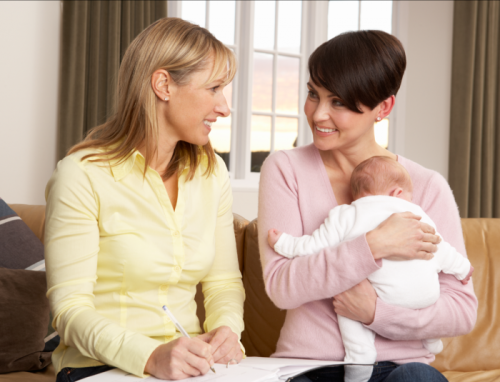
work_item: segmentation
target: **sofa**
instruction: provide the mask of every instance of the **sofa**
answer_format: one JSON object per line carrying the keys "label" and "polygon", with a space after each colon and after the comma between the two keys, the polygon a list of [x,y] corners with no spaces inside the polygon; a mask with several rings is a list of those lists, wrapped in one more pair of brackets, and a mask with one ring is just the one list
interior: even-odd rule
{"label": "sofa", "polygon": [[[452,338],[443,338],[444,350],[437,356],[433,366],[442,372],[450,382],[487,382],[500,381],[500,277],[496,277],[496,272],[500,273],[500,219],[472,219],[462,219],[465,242],[469,258],[475,269],[473,277],[474,288],[479,300],[478,318],[475,328],[468,335]],[[274,351],[286,312],[276,308],[265,293],[259,255],[257,236],[257,220],[250,222],[238,215],[234,214],[234,226],[239,262],[246,294],[244,309],[245,330],[241,336],[248,356],[270,356]],[[43,243],[45,217],[45,206],[21,205],[10,205]],[[54,370],[51,364],[45,369],[38,372],[19,372],[0,375],[0,382],[9,381],[55,381]],[[199,289],[196,297],[200,322],[204,320],[203,298]]]}

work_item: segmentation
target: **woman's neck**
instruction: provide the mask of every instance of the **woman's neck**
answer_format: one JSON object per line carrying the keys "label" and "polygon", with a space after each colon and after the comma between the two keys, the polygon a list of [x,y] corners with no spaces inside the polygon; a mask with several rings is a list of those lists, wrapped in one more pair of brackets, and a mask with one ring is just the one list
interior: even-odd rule
{"label": "woman's neck", "polygon": [[345,175],[350,177],[355,167],[368,158],[375,156],[388,156],[396,160],[396,155],[383,148],[374,141],[372,142],[367,142],[364,144],[358,144],[350,147],[332,150],[320,151],[319,152],[325,166],[335,171],[339,171]]}
{"label": "woman's neck", "polygon": [[[159,127],[158,148],[156,155],[152,157],[149,166],[156,171],[161,174],[165,171],[172,158],[175,148],[177,144],[178,140],[167,134],[166,130]],[[146,147],[143,143],[138,149],[139,152],[146,158]]]}

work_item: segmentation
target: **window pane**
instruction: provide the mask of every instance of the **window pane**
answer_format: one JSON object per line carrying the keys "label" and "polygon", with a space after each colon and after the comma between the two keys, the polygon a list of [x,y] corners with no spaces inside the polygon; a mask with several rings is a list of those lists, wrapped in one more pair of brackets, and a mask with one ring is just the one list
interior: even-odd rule
{"label": "window pane", "polygon": [[206,1],[182,1],[181,9],[182,19],[189,21],[202,27],[205,27],[206,15]]}
{"label": "window pane", "polygon": [[298,130],[298,118],[292,118],[276,117],[275,140],[275,144],[274,151],[291,149],[296,146],[297,142]]}
{"label": "window pane", "polygon": [[361,1],[360,21],[361,21],[360,29],[369,30],[367,29],[376,30],[381,30],[391,34],[392,28],[392,1],[373,1]]}
{"label": "window pane", "polygon": [[299,71],[300,59],[291,57],[282,56],[278,56],[277,69],[277,80],[276,107],[277,112],[293,114],[298,114],[299,90]]}
{"label": "window pane", "polygon": [[261,53],[254,53],[254,64],[253,83],[252,106],[253,110],[264,111],[271,111],[272,107],[272,79],[273,55]]}
{"label": "window pane", "polygon": [[271,144],[271,117],[265,116],[260,116],[252,115],[251,132],[251,172],[259,172],[263,162],[270,152]]}
{"label": "window pane", "polygon": [[210,133],[210,140],[215,152],[222,157],[229,170],[229,159],[231,136],[231,116],[224,118],[218,118],[216,123],[212,124],[212,130]]}
{"label": "window pane", "polygon": [[359,5],[359,1],[333,1],[329,1],[328,14],[328,39],[331,39],[341,33],[348,31],[354,31],[358,30]]}
{"label": "window pane", "polygon": [[389,131],[389,119],[385,118],[379,122],[375,123],[375,138],[377,143],[384,148],[388,149]]}
{"label": "window pane", "polygon": [[302,6],[302,1],[279,1],[278,12],[278,42],[277,40],[278,50],[283,52],[300,53]]}
{"label": "window pane", "polygon": [[209,6],[209,28],[216,38],[226,44],[234,45],[235,27],[235,1],[213,1],[211,0]]}
{"label": "window pane", "polygon": [[254,15],[255,19],[254,30],[254,48],[259,49],[267,49],[271,50],[274,49],[275,25],[275,12],[276,8],[275,1],[255,1],[255,11]]}

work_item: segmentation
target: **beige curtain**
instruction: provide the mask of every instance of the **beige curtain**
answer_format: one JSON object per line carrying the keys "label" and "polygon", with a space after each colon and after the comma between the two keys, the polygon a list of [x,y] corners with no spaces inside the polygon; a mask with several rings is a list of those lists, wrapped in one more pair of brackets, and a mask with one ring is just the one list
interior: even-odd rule
{"label": "beige curtain", "polygon": [[77,1],[67,0],[62,2],[61,60],[58,126],[58,159],[63,158],[71,146],[82,140],[91,128],[104,122],[112,111],[115,86],[120,62],[126,49],[132,40],[144,29],[158,19],[167,16],[167,1]]}
{"label": "beige curtain", "polygon": [[462,217],[500,217],[500,90],[499,81],[500,59],[499,55],[500,33],[500,1],[479,1],[454,1],[454,18],[451,110],[449,182],[454,193]]}

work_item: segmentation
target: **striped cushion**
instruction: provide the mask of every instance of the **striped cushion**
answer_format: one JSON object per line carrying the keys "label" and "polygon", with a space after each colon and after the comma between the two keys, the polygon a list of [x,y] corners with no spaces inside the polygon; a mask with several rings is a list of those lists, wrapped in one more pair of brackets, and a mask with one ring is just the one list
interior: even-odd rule
{"label": "striped cushion", "polygon": [[6,204],[4,200],[0,199],[0,267],[11,269],[26,269],[32,267],[36,267],[36,264],[40,265],[44,258],[44,248],[42,243],[30,229],[12,209]]}

